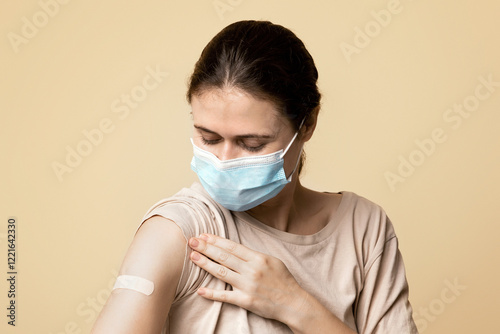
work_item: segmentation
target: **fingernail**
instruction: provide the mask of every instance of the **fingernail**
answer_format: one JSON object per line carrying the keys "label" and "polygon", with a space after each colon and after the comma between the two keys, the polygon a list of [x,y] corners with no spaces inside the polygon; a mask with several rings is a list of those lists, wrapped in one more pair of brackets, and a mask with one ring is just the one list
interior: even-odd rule
{"label": "fingernail", "polygon": [[199,245],[199,241],[197,239],[193,238],[190,240],[190,245],[193,247],[197,247]]}
{"label": "fingernail", "polygon": [[201,288],[197,290],[197,293],[200,295],[204,295],[205,294],[205,290]]}
{"label": "fingernail", "polygon": [[208,241],[208,236],[204,234],[203,234],[199,236],[199,238],[204,240],[207,241]]}
{"label": "fingernail", "polygon": [[200,259],[200,255],[198,253],[194,252],[193,252],[191,256],[192,260],[197,261]]}

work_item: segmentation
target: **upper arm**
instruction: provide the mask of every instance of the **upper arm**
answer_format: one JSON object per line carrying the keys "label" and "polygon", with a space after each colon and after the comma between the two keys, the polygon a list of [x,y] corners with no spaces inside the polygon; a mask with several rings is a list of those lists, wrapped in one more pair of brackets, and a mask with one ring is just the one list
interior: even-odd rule
{"label": "upper arm", "polygon": [[139,292],[127,289],[114,289],[94,325],[92,333],[96,334],[107,333],[152,333],[156,334],[160,333],[173,301],[184,263],[186,248],[186,241],[181,230],[175,223],[160,216],[153,216],[145,221],[137,232],[124,258],[119,274],[134,275],[154,282],[154,292],[150,295],[146,295]]}
{"label": "upper arm", "polygon": [[395,236],[384,242],[384,247],[382,252],[372,264],[365,275],[364,286],[358,301],[357,316],[357,322],[359,333],[398,333],[412,334],[417,332],[412,316],[412,310],[409,300],[409,290],[407,282],[403,260],[400,252],[398,248],[398,241]]}

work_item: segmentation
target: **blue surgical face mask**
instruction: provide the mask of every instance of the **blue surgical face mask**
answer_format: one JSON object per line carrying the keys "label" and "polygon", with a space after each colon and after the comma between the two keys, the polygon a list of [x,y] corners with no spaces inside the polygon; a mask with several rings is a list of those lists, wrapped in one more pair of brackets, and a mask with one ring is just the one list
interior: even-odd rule
{"label": "blue surgical face mask", "polygon": [[287,179],[283,166],[285,155],[297,136],[297,131],[286,149],[265,155],[244,157],[221,161],[215,155],[196,146],[191,138],[194,151],[194,156],[191,162],[191,167],[197,174],[202,185],[214,200],[227,209],[234,211],[245,211],[255,207],[276,196],[291,180],[300,159],[300,153],[294,169]]}

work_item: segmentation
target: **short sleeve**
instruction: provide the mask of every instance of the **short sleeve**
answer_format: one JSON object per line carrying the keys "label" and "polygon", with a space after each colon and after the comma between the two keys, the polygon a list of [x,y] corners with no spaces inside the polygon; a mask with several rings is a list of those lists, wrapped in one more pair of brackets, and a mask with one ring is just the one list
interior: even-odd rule
{"label": "short sleeve", "polygon": [[365,268],[363,287],[358,298],[355,309],[355,315],[358,332],[364,334],[386,334],[390,333],[399,334],[418,334],[412,315],[412,308],[409,302],[409,291],[402,256],[398,248],[398,240],[394,232],[392,224],[386,217],[384,238],[380,238],[380,244],[375,248],[380,250],[374,253],[374,258],[366,264],[369,266]]}
{"label": "short sleeve", "polygon": [[[192,237],[196,237],[203,233],[207,233],[227,237],[225,218],[225,214],[221,212],[220,208],[196,194],[188,191],[190,189],[185,189],[172,197],[163,200],[152,206],[144,216],[138,230],[144,221],[156,215],[161,216],[175,223],[181,230],[187,242]],[[184,263],[181,275],[176,291],[174,302],[178,301],[186,296],[195,292],[203,283],[207,278],[208,274],[199,267],[193,264],[189,257],[191,251],[190,247],[186,244]],[[168,267],[168,262],[164,264]]]}

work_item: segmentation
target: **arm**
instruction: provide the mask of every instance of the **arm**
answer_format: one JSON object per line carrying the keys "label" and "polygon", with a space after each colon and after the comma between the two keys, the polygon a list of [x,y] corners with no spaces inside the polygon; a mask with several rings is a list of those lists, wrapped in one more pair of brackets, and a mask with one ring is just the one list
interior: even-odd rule
{"label": "arm", "polygon": [[286,324],[295,334],[318,333],[335,333],[342,334],[355,333],[311,295],[302,289],[282,261],[274,257],[254,251],[242,245],[226,239],[212,235],[204,234],[197,238],[191,238],[188,245],[196,251],[191,253],[191,259],[194,263],[213,275],[233,286],[233,291],[221,291],[204,288],[198,289],[198,294],[208,299],[230,303],[246,309],[262,317],[274,319]]}
{"label": "arm", "polygon": [[[363,289],[360,294],[356,308],[355,315],[360,333],[386,334],[386,333],[409,334],[414,334],[419,333],[412,318],[412,308],[409,302],[409,290],[403,260],[399,250],[397,237],[394,235],[384,241],[382,251],[368,268],[365,274],[364,285]],[[389,225],[389,231],[393,232],[392,225]]]}
{"label": "arm", "polygon": [[96,321],[92,330],[91,334],[103,334],[112,333],[123,334],[134,333],[155,334],[160,333],[166,319],[175,295],[176,288],[182,271],[185,255],[186,241],[179,227],[171,221],[159,216],[153,216],[144,222],[137,232],[124,258],[119,274],[134,275],[150,280],[154,283],[154,292],[149,296],[136,291],[127,289],[117,289],[113,290],[104,307]]}

